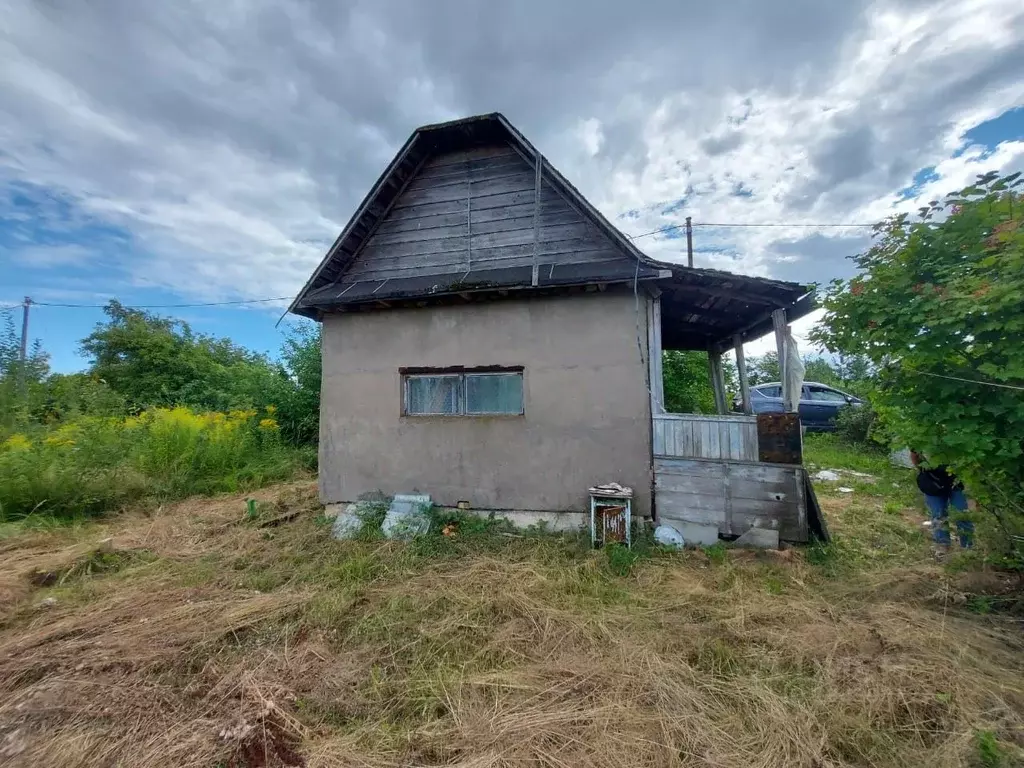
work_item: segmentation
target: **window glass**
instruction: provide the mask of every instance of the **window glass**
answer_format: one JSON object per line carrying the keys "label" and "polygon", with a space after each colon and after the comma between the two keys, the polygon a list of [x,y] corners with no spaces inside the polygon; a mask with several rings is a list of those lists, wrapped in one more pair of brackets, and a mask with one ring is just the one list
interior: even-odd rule
{"label": "window glass", "polygon": [[816,387],[809,387],[810,399],[818,402],[847,403],[846,396],[837,391]]}
{"label": "window glass", "polygon": [[406,377],[406,414],[443,415],[459,414],[460,410],[460,377],[456,375],[441,376],[418,375]]}
{"label": "window glass", "polygon": [[472,414],[522,414],[523,408],[522,373],[501,373],[499,374],[466,374],[466,412]]}
{"label": "window glass", "polygon": [[768,386],[760,387],[758,391],[765,397],[774,398],[781,397],[781,386],[775,385],[777,386]]}

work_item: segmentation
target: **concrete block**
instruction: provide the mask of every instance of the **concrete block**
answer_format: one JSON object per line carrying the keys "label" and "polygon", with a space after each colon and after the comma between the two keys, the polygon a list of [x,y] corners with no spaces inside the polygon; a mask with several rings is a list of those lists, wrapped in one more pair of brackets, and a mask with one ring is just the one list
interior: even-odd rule
{"label": "concrete block", "polygon": [[717,525],[709,525],[673,519],[659,519],[659,523],[673,527],[683,538],[687,545],[710,546],[716,544],[719,539],[719,529]]}
{"label": "concrete block", "polygon": [[734,541],[735,545],[743,547],[770,549],[774,550],[779,548],[779,534],[778,530],[764,528],[752,527]]}

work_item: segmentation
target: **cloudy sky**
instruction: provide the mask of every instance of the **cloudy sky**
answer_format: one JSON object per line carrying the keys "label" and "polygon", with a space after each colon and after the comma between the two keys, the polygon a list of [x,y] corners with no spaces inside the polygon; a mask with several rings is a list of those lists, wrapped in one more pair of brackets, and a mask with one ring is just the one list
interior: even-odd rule
{"label": "cloudy sky", "polygon": [[[631,0],[518,0],[512,4],[466,0],[240,0],[148,3],[135,0],[0,0],[0,306],[29,295],[41,303],[101,304],[112,296],[134,305],[211,302],[294,295],[380,171],[416,125],[501,110],[609,217],[632,235],[694,217],[696,236],[697,265],[819,283],[851,273],[847,256],[865,247],[867,229],[797,225],[867,223],[957,189],[981,172],[1024,167],[1024,5],[1018,0],[779,0]],[[278,348],[280,304],[169,310],[201,329],[265,351]],[[101,317],[97,309],[38,306],[31,324],[61,371],[81,367],[74,344]],[[666,234],[638,241],[652,255],[669,260],[683,257],[682,240]]]}

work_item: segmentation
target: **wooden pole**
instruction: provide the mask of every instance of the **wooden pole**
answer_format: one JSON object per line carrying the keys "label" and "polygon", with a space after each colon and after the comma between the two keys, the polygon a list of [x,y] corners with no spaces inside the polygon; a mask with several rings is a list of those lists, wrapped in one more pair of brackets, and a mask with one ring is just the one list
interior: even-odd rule
{"label": "wooden pole", "polygon": [[710,371],[717,412],[721,415],[727,414],[726,395],[724,381],[724,373],[721,361],[721,353],[713,348],[708,351]]}
{"label": "wooden pole", "polygon": [[752,407],[747,370],[745,360],[742,337],[741,335],[737,335],[733,338],[737,366],[743,413],[750,416],[753,412]]}
{"label": "wooden pole", "polygon": [[785,405],[791,402],[786,372],[786,314],[785,309],[778,309],[772,312],[772,319],[775,333],[779,363],[780,377],[782,388],[782,394]]}
{"label": "wooden pole", "polygon": [[535,154],[535,202],[533,226],[534,231],[533,236],[533,249],[531,285],[535,287],[539,285],[539,240],[541,199],[542,185],[542,172],[543,158],[538,150]]}
{"label": "wooden pole", "polygon": [[32,301],[30,297],[26,296],[23,303],[23,316],[20,340],[18,381],[20,391],[24,394],[26,383],[27,353],[29,320],[30,308]]}
{"label": "wooden pole", "polygon": [[647,299],[648,347],[648,379],[651,398],[651,409],[652,415],[657,415],[665,412],[661,332],[661,316],[660,299],[657,295]]}
{"label": "wooden pole", "polygon": [[686,224],[687,251],[688,259],[688,267],[693,267],[693,241],[692,236],[693,232],[692,228],[691,217],[687,216],[685,220]]}

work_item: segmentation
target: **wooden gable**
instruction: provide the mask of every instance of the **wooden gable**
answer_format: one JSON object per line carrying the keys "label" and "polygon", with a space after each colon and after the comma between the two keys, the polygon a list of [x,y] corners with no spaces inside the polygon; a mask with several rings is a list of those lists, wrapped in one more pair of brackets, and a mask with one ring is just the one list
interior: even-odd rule
{"label": "wooden gable", "polygon": [[343,274],[342,280],[379,280],[428,275],[441,275],[493,268],[528,266],[534,263],[578,264],[619,259],[635,264],[581,212],[571,205],[542,174],[538,196],[535,168],[505,142],[492,145],[451,151],[432,156],[422,164]]}

